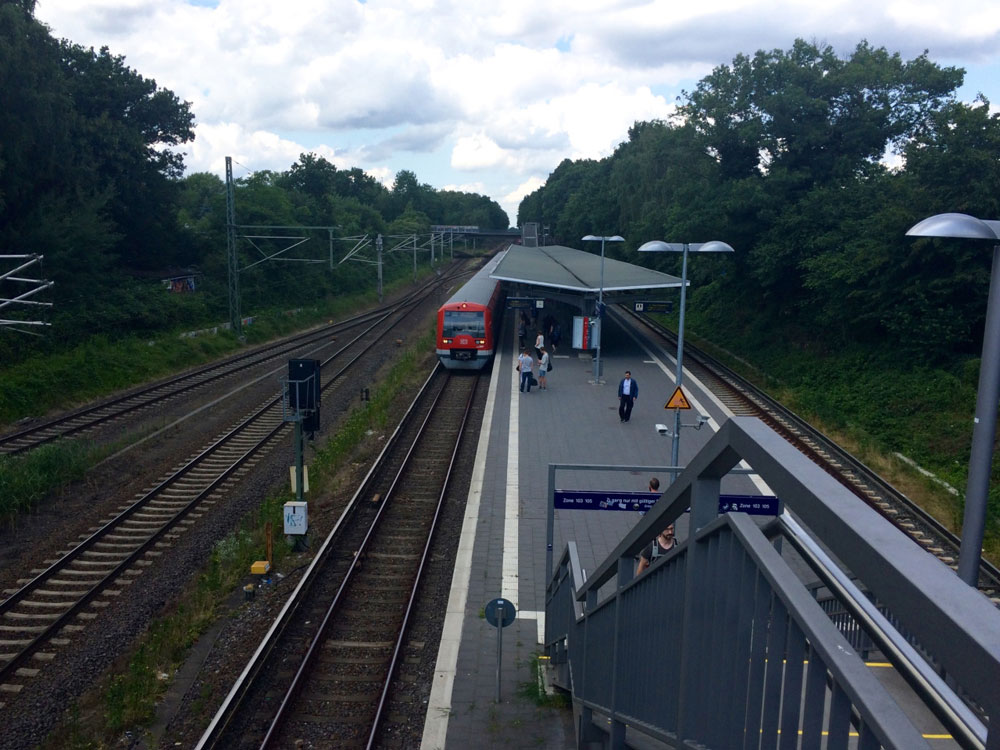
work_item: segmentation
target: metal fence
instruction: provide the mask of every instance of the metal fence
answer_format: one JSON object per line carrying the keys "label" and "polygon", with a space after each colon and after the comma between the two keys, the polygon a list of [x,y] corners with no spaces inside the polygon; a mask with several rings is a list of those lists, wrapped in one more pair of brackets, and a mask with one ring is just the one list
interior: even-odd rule
{"label": "metal fence", "polygon": [[[578,736],[581,746],[597,738],[617,748],[633,744],[629,735],[638,732],[672,746],[723,748],[920,748],[929,744],[870,670],[754,521],[744,514],[717,515],[720,479],[743,458],[758,471],[789,509],[906,629],[960,693],[974,700],[988,720],[970,745],[1000,750],[1000,729],[989,733],[988,717],[1000,716],[1000,613],[985,599],[755,418],[730,419],[604,563],[584,582],[573,542],[566,546],[548,586],[545,644],[559,684],[572,692],[579,714]],[[686,542],[657,560],[644,575],[633,578],[634,555],[690,506],[692,532]],[[598,590],[614,581],[613,594],[598,602]],[[607,718],[607,733],[597,730],[594,713]]]}

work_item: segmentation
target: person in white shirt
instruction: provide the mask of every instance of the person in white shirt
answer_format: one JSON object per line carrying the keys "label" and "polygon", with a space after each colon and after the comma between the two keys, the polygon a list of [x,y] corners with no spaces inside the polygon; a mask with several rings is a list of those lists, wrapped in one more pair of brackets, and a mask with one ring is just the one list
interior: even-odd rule
{"label": "person in white shirt", "polygon": [[526,347],[518,358],[518,368],[520,372],[520,391],[530,393],[533,366],[534,362]]}
{"label": "person in white shirt", "polygon": [[542,356],[541,351],[544,345],[544,337],[543,333],[541,329],[539,329],[536,337],[535,344],[535,349],[536,357],[540,360]]}

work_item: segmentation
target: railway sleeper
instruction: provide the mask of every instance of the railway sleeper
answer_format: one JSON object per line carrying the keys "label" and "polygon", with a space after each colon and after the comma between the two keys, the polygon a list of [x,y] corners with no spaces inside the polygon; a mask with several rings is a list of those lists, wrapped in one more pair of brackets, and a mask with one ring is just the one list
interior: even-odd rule
{"label": "railway sleeper", "polygon": [[163,526],[163,521],[153,521],[139,520],[133,518],[122,524],[116,531],[127,531],[130,533],[138,533],[142,531],[148,532],[157,530]]}
{"label": "railway sleeper", "polygon": [[[355,692],[357,685],[344,686],[349,692],[333,691],[329,692],[313,689],[309,690],[309,696],[304,702],[308,704],[313,704],[319,701],[330,701],[340,703],[371,703],[378,699],[381,689],[381,684],[373,680],[373,689],[366,692]],[[326,720],[332,719],[339,721],[348,717],[327,715]]]}
{"label": "railway sleeper", "polygon": [[[356,689],[356,683],[368,683],[377,686],[381,689],[381,679],[384,673],[384,664],[377,665],[378,672],[370,674],[325,674],[316,678],[316,685],[325,687],[325,692],[330,690],[340,683],[344,683],[344,689],[352,692]],[[328,663],[324,660],[324,666]],[[333,691],[338,694],[341,691]]]}
{"label": "railway sleeper", "polygon": [[49,613],[29,613],[14,611],[3,612],[3,617],[13,621],[42,622],[56,620],[61,614],[57,612]]}
{"label": "railway sleeper", "polygon": [[[103,577],[104,573],[100,570],[96,570],[90,567],[83,569],[72,567],[68,567],[59,571],[59,575],[70,576],[75,576],[79,578],[89,578],[96,581]],[[45,570],[40,570],[36,572],[41,574]],[[108,567],[106,564],[104,567]]]}
{"label": "railway sleeper", "polygon": [[[0,648],[14,648],[26,646],[32,643],[33,639],[29,638],[5,639],[0,638]],[[16,653],[1,653],[0,657],[8,661],[16,655]]]}
{"label": "railway sleeper", "polygon": [[81,552],[82,558],[75,561],[79,563],[86,564],[90,561],[95,561],[100,563],[110,561],[119,561],[125,558],[120,552],[100,551],[91,549]]}
{"label": "railway sleeper", "polygon": [[127,543],[132,546],[150,537],[150,535],[144,530],[123,527],[115,530],[115,533],[106,535],[102,541],[106,543],[119,543],[123,544]]}
{"label": "railway sleeper", "polygon": [[68,597],[79,598],[80,595],[87,592],[90,588],[89,586],[80,587],[78,584],[74,584],[74,588],[71,590],[64,589],[62,590],[44,589],[37,590],[33,593],[40,596],[61,597]]}
{"label": "railway sleeper", "polygon": [[32,608],[54,610],[54,615],[69,610],[73,605],[76,600],[67,602],[63,601],[54,602],[48,601],[40,601],[36,599],[24,599],[17,605],[28,609]]}
{"label": "railway sleeper", "polygon": [[121,552],[127,552],[136,549],[143,540],[137,539],[122,542],[114,541],[101,541],[96,543],[95,546],[100,549],[117,550]]}

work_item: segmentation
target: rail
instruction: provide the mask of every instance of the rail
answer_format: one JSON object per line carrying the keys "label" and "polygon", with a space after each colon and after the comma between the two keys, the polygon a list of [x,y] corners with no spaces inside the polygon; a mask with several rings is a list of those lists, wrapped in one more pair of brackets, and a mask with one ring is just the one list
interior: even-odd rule
{"label": "rail", "polygon": [[[1000,729],[992,728],[988,717],[1000,717],[1000,614],[989,602],[759,420],[745,417],[729,419],[650,511],[587,580],[583,580],[572,543],[562,555],[547,590],[545,645],[559,685],[571,691],[580,712],[580,742],[595,739],[594,713],[610,718],[610,746],[624,747],[627,736],[638,732],[673,746],[742,747],[749,737],[755,746],[927,748],[927,741],[855,652],[759,527],[744,514],[717,515],[720,479],[742,459],[755,468],[801,522],[892,615],[947,677],[949,686],[982,709],[985,750],[1000,750]],[[688,540],[634,579],[633,556],[690,506],[692,533]],[[597,593],[612,582],[614,591],[600,602]]]}

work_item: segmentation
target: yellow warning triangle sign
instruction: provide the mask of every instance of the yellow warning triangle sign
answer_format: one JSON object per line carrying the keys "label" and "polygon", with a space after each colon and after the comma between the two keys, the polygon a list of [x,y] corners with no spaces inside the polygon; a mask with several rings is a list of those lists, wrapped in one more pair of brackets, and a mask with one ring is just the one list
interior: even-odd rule
{"label": "yellow warning triangle sign", "polygon": [[690,409],[691,407],[687,399],[680,386],[678,386],[664,407],[666,409]]}

